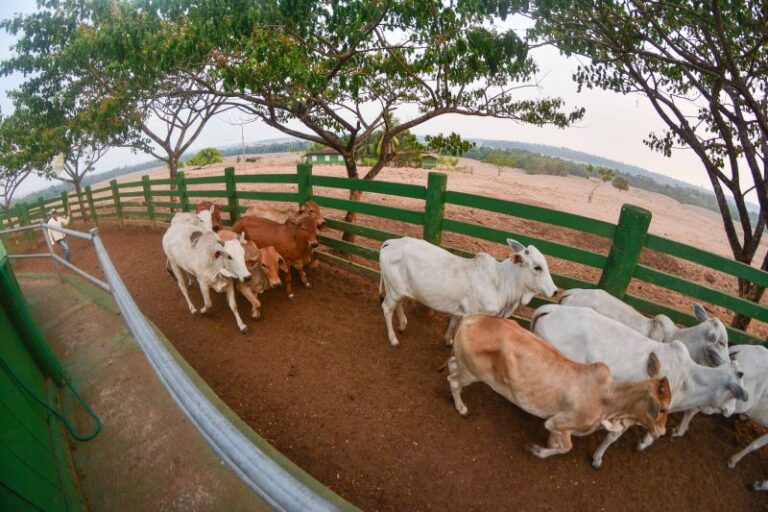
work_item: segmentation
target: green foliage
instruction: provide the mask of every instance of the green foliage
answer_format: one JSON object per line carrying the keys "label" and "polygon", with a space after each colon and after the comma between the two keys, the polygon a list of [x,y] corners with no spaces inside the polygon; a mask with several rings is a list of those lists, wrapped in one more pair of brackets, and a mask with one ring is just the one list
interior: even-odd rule
{"label": "green foliage", "polygon": [[194,156],[188,160],[187,159],[186,165],[199,166],[203,166],[223,162],[223,158],[221,152],[216,148],[209,147],[201,150]]}
{"label": "green foliage", "polygon": [[459,134],[453,132],[448,136],[446,137],[441,134],[435,136],[425,135],[425,140],[429,149],[436,152],[455,156],[460,156],[476,146],[474,142],[462,140]]}
{"label": "green foliage", "polygon": [[620,176],[616,176],[612,182],[612,186],[617,189],[623,191],[629,191],[629,182],[627,178]]}
{"label": "green foliage", "polygon": [[[88,0],[42,1],[39,12],[5,21],[2,28],[19,37],[18,55],[3,63],[3,72],[20,71],[31,77],[21,89],[42,102],[62,94],[76,101],[83,125],[136,138],[148,98],[166,94],[181,101],[186,94],[213,95],[240,103],[240,108],[267,124],[293,136],[332,147],[345,157],[350,174],[356,174],[354,159],[360,147],[370,144],[374,133],[382,131],[378,163],[366,176],[372,178],[403,142],[400,136],[423,122],[444,114],[491,116],[536,124],[550,124],[563,127],[582,117],[583,110],[564,111],[560,98],[519,99],[516,85],[534,81],[537,68],[528,55],[528,43],[511,28],[497,29],[498,22],[528,8],[528,2],[517,0],[443,2],[439,0],[398,0],[390,2],[351,0],[345,2],[265,0],[261,2],[161,0],[92,1]],[[389,122],[398,109],[408,104],[418,114],[399,126]],[[179,81],[191,73],[196,79]]]}

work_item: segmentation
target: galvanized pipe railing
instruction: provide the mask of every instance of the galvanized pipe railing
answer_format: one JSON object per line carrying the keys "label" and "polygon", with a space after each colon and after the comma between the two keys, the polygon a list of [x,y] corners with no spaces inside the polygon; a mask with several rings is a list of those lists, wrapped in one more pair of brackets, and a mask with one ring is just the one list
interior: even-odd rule
{"label": "galvanized pipe railing", "polygon": [[112,262],[96,228],[91,229],[88,233],[39,224],[0,231],[0,236],[12,233],[40,228],[54,230],[79,238],[89,240],[93,243],[106,283],[89,274],[54,254],[46,232],[44,235],[48,244],[49,254],[8,255],[15,258],[34,257],[48,257],[72,270],[82,277],[111,293],[125,321],[157,375],[179,407],[221,459],[255,492],[275,510],[298,511],[355,510],[353,506],[320,485],[311,486],[276,461],[267,453],[255,445],[219,410],[195,384],[161,341],[132,298]]}

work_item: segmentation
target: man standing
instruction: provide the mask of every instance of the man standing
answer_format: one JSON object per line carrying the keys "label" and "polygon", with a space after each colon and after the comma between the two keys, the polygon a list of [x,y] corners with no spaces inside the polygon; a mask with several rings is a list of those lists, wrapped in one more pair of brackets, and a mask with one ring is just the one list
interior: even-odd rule
{"label": "man standing", "polygon": [[[52,243],[57,244],[61,247],[64,258],[68,263],[70,260],[70,253],[65,234],[61,232],[53,230],[47,230],[49,239]],[[52,209],[50,212],[50,218],[47,224],[54,227],[62,227],[69,224],[70,220],[69,216],[59,218],[56,209]]]}

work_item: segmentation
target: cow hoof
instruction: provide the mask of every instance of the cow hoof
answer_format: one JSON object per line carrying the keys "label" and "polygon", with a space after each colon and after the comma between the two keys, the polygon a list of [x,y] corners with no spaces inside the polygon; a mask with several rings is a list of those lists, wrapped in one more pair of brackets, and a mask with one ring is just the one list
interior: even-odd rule
{"label": "cow hoof", "polygon": [[593,459],[591,463],[591,466],[596,470],[600,470],[602,467],[602,459]]}
{"label": "cow hoof", "polygon": [[729,469],[733,469],[736,467],[737,463],[738,462],[732,459],[729,459],[727,463],[727,465]]}
{"label": "cow hoof", "polygon": [[539,445],[532,443],[528,443],[525,445],[525,449],[534,455],[538,457],[541,457],[540,452],[541,454],[541,448]]}
{"label": "cow hoof", "polygon": [[391,347],[395,348],[399,348],[400,346],[400,345],[399,341],[394,341],[390,340],[390,343]]}
{"label": "cow hoof", "polygon": [[294,299],[294,295],[295,294],[292,293],[288,294],[288,296],[289,300],[293,300]]}
{"label": "cow hoof", "polygon": [[311,283],[307,282],[305,283],[304,284],[306,288],[311,288]]}
{"label": "cow hoof", "polygon": [[250,333],[250,331],[249,327],[246,326],[241,329],[240,328],[240,333],[245,335]]}
{"label": "cow hoof", "polygon": [[467,419],[470,417],[470,414],[467,408],[463,411],[459,411],[459,415],[460,414],[462,418]]}

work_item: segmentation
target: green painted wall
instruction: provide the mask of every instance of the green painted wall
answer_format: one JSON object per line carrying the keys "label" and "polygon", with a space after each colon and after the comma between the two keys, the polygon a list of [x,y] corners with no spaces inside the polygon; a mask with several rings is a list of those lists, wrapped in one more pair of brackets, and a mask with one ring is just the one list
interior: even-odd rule
{"label": "green painted wall", "polygon": [[39,341],[26,339],[26,334],[18,328],[19,317],[17,310],[20,304],[26,309],[8,261],[4,248],[0,242],[0,295],[3,299],[0,303],[0,511],[25,511],[29,510],[58,511],[69,511],[65,490],[60,482],[59,470],[70,471],[68,467],[60,468],[57,461],[53,436],[61,434],[60,427],[44,408],[30,397],[28,393],[19,387],[17,380],[43,402],[48,402],[47,387],[53,385],[29,349],[30,344]]}

